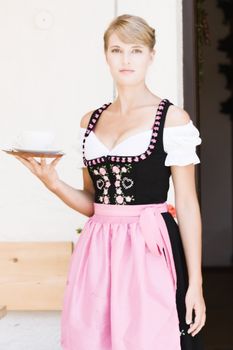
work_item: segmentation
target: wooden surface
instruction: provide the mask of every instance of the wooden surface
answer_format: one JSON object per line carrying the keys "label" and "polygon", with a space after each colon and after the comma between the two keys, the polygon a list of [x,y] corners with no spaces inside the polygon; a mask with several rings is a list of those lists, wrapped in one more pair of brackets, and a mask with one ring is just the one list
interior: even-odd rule
{"label": "wooden surface", "polygon": [[0,305],[0,319],[4,317],[7,313],[7,309],[6,306],[4,306]]}
{"label": "wooden surface", "polygon": [[73,242],[0,242],[0,305],[5,305],[8,310],[61,310],[62,306],[62,301],[68,270],[69,263],[73,249]]}

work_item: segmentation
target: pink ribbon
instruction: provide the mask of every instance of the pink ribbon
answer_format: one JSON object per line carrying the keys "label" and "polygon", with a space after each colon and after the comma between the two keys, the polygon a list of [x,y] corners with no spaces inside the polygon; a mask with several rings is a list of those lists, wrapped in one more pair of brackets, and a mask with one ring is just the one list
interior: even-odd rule
{"label": "pink ribbon", "polygon": [[163,254],[163,249],[164,249],[166,261],[172,277],[173,281],[174,288],[176,291],[177,283],[177,279],[175,266],[174,262],[172,249],[170,239],[165,221],[161,213],[168,211],[167,203],[166,203],[148,205],[142,208],[139,215],[139,222],[143,236],[148,247],[152,254],[159,256]]}

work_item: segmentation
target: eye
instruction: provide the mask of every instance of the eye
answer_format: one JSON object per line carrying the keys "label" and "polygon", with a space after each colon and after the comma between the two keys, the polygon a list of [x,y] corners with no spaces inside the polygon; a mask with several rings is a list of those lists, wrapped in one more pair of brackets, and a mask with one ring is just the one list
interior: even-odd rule
{"label": "eye", "polygon": [[134,49],[133,52],[138,53],[142,53],[142,50],[138,49]]}
{"label": "eye", "polygon": [[116,48],[115,48],[110,51],[112,52],[120,52],[120,50]]}

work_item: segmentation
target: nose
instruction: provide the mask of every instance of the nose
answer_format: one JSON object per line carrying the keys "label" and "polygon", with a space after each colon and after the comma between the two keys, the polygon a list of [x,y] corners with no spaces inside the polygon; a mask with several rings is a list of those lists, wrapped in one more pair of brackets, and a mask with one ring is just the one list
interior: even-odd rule
{"label": "nose", "polygon": [[122,62],[125,66],[126,65],[130,64],[130,53],[126,52],[123,52],[122,58]]}

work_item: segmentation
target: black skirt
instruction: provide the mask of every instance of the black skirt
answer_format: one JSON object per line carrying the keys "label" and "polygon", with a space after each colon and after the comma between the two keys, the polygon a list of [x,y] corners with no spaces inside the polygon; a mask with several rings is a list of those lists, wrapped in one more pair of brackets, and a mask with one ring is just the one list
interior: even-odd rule
{"label": "black skirt", "polygon": [[[204,350],[203,327],[194,337],[190,334],[186,332],[189,328],[189,325],[187,325],[185,319],[186,311],[185,298],[186,292],[188,288],[188,274],[186,261],[179,228],[179,227],[170,212],[162,213],[162,214],[166,223],[171,243],[177,276],[177,285],[176,298],[177,308],[179,319],[179,324],[181,335],[181,346],[182,350]],[[194,319],[194,312],[193,317]]]}

